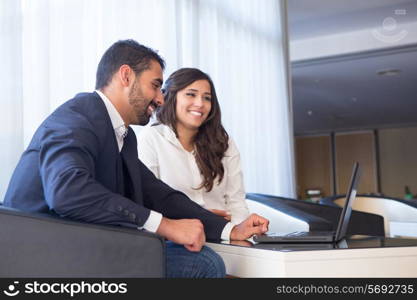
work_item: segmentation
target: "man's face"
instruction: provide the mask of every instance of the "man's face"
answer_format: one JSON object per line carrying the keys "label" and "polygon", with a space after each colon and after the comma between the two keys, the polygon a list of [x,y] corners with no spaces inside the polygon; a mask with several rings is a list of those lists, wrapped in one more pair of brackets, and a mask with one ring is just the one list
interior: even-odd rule
{"label": "man's face", "polygon": [[150,118],[156,107],[162,105],[164,101],[161,91],[162,79],[162,69],[158,62],[151,60],[149,69],[145,70],[138,76],[136,78],[129,93],[129,103],[132,108],[131,119],[131,124],[138,125],[146,125],[149,121]]}

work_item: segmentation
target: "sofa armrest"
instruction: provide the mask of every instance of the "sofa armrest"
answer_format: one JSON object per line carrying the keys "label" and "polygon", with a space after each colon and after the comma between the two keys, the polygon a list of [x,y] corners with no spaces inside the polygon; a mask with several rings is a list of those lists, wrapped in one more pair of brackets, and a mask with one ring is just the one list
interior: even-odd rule
{"label": "sofa armrest", "polygon": [[[246,195],[248,199],[261,203],[270,207],[274,209],[282,212],[297,219],[303,221],[308,224],[309,231],[329,231],[334,229],[332,222],[322,217],[322,214],[315,214],[315,212],[305,208],[297,206],[297,200],[293,199],[281,198],[267,195],[257,194],[250,193]],[[308,205],[310,203],[305,202],[300,204],[306,204],[310,208]]]}
{"label": "sofa armrest", "polygon": [[114,278],[129,277],[165,277],[165,242],[163,238],[155,234],[134,229],[77,222],[39,214],[18,211],[0,206],[0,277],[110,277]]}
{"label": "sofa armrest", "polygon": [[[279,210],[300,220],[307,222],[310,228],[310,231],[331,230],[336,230],[342,209],[338,206],[313,203],[301,200],[294,199],[256,193],[247,193],[246,198],[261,202],[275,209]],[[385,235],[384,226],[384,218],[375,214],[361,212],[353,210],[346,235],[362,235],[383,236]]]}

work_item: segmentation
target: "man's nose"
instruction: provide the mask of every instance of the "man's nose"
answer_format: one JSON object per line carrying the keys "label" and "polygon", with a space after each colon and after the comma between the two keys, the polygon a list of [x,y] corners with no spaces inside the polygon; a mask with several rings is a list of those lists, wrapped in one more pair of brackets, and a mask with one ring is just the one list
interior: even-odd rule
{"label": "man's nose", "polygon": [[164,104],[164,98],[161,90],[159,89],[157,93],[157,95],[155,99],[156,104],[159,106],[165,105]]}

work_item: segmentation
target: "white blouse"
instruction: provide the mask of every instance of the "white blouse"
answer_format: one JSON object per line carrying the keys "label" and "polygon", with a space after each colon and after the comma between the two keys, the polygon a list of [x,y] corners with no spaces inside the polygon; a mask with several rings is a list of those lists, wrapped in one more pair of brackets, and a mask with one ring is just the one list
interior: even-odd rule
{"label": "white blouse", "polygon": [[240,154],[234,142],[229,137],[229,146],[222,161],[224,168],[224,177],[220,184],[215,180],[212,190],[208,192],[203,188],[197,189],[201,184],[203,179],[198,167],[194,156],[194,152],[189,152],[185,150],[175,135],[172,129],[168,126],[160,124],[160,125],[144,127],[140,132],[138,136],[138,151],[140,160],[160,179],[171,187],[184,193],[195,202],[207,209],[218,209],[225,210],[232,215],[232,223],[237,224],[241,222],[248,217],[249,212],[245,198],[245,194],[240,161]]}

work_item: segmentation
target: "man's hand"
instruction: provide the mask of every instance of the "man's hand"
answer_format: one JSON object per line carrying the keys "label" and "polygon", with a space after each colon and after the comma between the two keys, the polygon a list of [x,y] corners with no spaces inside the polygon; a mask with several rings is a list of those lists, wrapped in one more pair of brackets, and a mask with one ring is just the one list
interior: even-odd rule
{"label": "man's hand", "polygon": [[186,219],[174,220],[163,217],[159,226],[156,233],[175,243],[184,245],[184,247],[190,251],[195,252],[200,251],[205,242],[205,235],[203,225],[200,220],[194,219]]}
{"label": "man's hand", "polygon": [[231,221],[231,216],[228,212],[224,210],[214,209],[209,209],[209,211],[211,211],[213,213],[222,217],[228,221]]}
{"label": "man's hand", "polygon": [[255,234],[259,235],[264,233],[268,231],[269,222],[270,221],[256,214],[251,214],[248,218],[239,224],[233,227],[230,236],[230,240],[244,240],[249,238]]}

